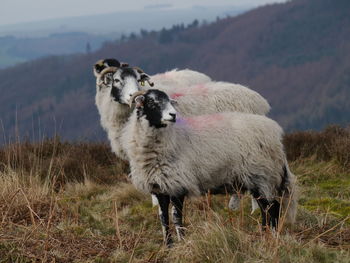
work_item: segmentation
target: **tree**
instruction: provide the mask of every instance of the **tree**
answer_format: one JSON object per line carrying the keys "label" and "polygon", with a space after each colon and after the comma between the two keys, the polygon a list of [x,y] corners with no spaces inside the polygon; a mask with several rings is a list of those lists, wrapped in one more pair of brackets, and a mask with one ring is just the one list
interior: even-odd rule
{"label": "tree", "polygon": [[86,47],[86,53],[89,54],[91,53],[91,46],[89,42],[87,42]]}

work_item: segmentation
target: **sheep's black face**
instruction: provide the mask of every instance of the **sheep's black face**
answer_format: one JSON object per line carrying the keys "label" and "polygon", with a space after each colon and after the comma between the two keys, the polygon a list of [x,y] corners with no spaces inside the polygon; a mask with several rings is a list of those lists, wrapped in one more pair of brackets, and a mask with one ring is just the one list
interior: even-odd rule
{"label": "sheep's black face", "polygon": [[166,127],[168,122],[176,122],[176,111],[173,106],[175,102],[172,100],[170,100],[167,94],[158,90],[152,89],[147,91],[144,95],[137,96],[135,99],[136,104],[137,114],[139,118],[143,116],[148,120],[151,127],[159,128]]}

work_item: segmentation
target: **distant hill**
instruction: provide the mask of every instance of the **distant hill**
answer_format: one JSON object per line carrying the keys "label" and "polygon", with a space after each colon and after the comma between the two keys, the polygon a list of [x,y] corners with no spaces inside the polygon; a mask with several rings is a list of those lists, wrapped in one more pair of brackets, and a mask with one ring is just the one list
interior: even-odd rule
{"label": "distant hill", "polygon": [[37,131],[51,134],[55,131],[64,137],[70,139],[85,138],[93,139],[104,138],[104,134],[101,130],[94,102],[95,87],[92,66],[97,59],[107,57],[115,57],[141,67],[150,73],[160,72],[174,68],[190,68],[202,71],[217,80],[224,80],[244,84],[257,91],[267,98],[272,106],[271,117],[277,120],[286,130],[307,129],[319,129],[330,123],[348,124],[350,120],[350,25],[350,0],[295,0],[284,4],[275,4],[253,10],[237,17],[219,20],[205,26],[199,26],[195,23],[188,27],[175,26],[169,30],[162,30],[158,32],[143,32],[142,36],[104,45],[102,49],[87,55],[51,57],[27,63],[8,69],[0,71],[0,109],[2,123],[8,133],[14,131],[16,115],[20,133],[38,137]]}
{"label": "distant hill", "polygon": [[36,21],[24,23],[4,25],[0,25],[0,36],[13,35],[23,37],[40,37],[47,36],[53,33],[80,32],[85,32],[91,34],[129,34],[132,32],[139,32],[141,28],[148,30],[159,30],[165,27],[170,27],[174,24],[181,23],[187,24],[193,21],[195,18],[199,20],[214,21],[217,16],[221,17],[232,16],[243,12],[252,8],[252,5],[243,5],[239,6],[232,4],[225,6],[193,6],[189,8],[176,9],[166,3],[161,5],[149,5],[134,11],[123,11],[92,15],[58,18],[41,21]]}
{"label": "distant hill", "polygon": [[99,48],[101,48],[102,44],[108,40],[114,40],[121,37],[118,35],[113,34],[105,35],[94,35],[82,32],[67,32],[65,33],[58,33],[43,37],[28,37],[0,36],[0,68],[4,68],[13,65],[30,60],[50,55],[60,55],[78,53],[84,53],[97,50]]}
{"label": "distant hill", "polygon": [[88,44],[93,51],[101,47],[103,42],[119,39],[124,36],[128,36],[132,33],[139,33],[140,29],[145,30],[158,30],[164,27],[170,27],[174,24],[179,23],[187,24],[191,22],[196,18],[202,23],[204,21],[213,21],[218,17],[222,17],[233,16],[251,8],[250,6],[215,6],[211,7],[199,6],[195,6],[185,9],[173,9],[170,5],[165,4],[161,5],[152,5],[146,6],[144,10],[132,11],[119,11],[121,12],[75,17],[70,17],[23,23],[8,25],[0,25],[0,68],[4,68],[10,66],[33,59],[39,58],[50,55],[62,55],[76,53],[84,53]]}

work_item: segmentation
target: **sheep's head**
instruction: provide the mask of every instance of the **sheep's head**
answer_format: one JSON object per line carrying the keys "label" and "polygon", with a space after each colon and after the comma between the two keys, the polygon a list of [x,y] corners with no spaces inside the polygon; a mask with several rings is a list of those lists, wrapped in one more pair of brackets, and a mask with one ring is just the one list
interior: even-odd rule
{"label": "sheep's head", "polygon": [[96,62],[93,69],[95,77],[97,78],[100,77],[101,74],[104,69],[111,67],[117,67],[115,68],[123,67],[127,67],[129,66],[127,63],[121,62],[113,58],[109,58],[105,59],[102,59]]}
{"label": "sheep's head", "polygon": [[139,79],[139,74],[136,69],[130,67],[125,63],[121,63],[114,59],[105,59],[97,62],[94,67],[94,73],[97,79],[96,79],[98,90],[96,91],[102,94],[107,94],[115,101],[122,104],[128,104],[132,95],[133,94],[141,89],[138,79]]}
{"label": "sheep's head", "polygon": [[166,127],[168,123],[175,122],[176,120],[176,111],[174,107],[175,101],[170,99],[168,95],[162,91],[154,89],[149,89],[151,90],[136,92],[132,97],[130,105],[135,102],[135,108],[139,119],[144,116],[148,121],[151,127],[159,128]]}

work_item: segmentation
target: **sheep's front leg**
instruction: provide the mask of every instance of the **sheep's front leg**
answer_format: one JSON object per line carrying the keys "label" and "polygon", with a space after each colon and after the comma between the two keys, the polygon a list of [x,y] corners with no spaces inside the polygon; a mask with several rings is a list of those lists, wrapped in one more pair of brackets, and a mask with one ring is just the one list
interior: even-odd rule
{"label": "sheep's front leg", "polygon": [[170,248],[173,242],[172,241],[171,235],[169,231],[169,215],[168,211],[170,202],[170,196],[162,194],[156,194],[157,200],[158,198],[159,208],[159,214],[162,226],[163,234],[163,239],[165,244]]}
{"label": "sheep's front leg", "polygon": [[[258,197],[256,200],[260,208],[261,212],[262,222],[262,226],[263,230],[266,230],[268,217],[268,208],[269,204],[268,200],[264,198]],[[256,198],[255,195],[254,197]]]}
{"label": "sheep's front leg", "polygon": [[180,196],[178,197],[171,197],[171,202],[173,206],[172,209],[172,214],[173,222],[175,226],[177,234],[179,241],[183,240],[184,234],[183,224],[182,220],[183,216],[182,209],[183,211],[183,205],[185,196]]}
{"label": "sheep's front leg", "polygon": [[259,198],[258,197],[257,202],[261,210],[262,216],[262,225],[263,229],[266,229],[267,223],[268,222],[269,222],[269,226],[274,230],[278,230],[279,212],[280,208],[280,204],[275,199],[273,202],[269,202],[267,199],[263,198]]}

